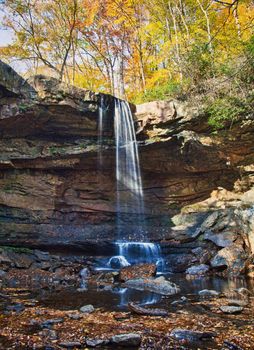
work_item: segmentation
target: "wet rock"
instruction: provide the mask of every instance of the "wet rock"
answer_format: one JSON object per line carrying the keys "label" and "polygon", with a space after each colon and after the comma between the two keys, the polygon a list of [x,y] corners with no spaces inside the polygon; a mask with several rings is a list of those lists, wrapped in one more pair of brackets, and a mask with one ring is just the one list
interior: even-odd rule
{"label": "wet rock", "polygon": [[156,265],[154,264],[139,264],[135,265],[124,267],[120,270],[119,276],[119,280],[123,282],[134,279],[141,278],[147,278],[152,277],[156,275]]}
{"label": "wet rock", "polygon": [[115,345],[125,347],[139,346],[141,342],[141,337],[139,334],[135,333],[130,333],[126,334],[122,334],[116,335],[111,338],[111,342]]}
{"label": "wet rock", "polygon": [[220,309],[223,313],[230,314],[237,314],[242,312],[243,311],[243,307],[237,306],[230,306],[224,305],[226,306],[221,306]]}
{"label": "wet rock", "polygon": [[232,245],[233,243],[237,238],[237,233],[232,231],[228,232],[216,233],[211,232],[213,231],[207,230],[204,235],[204,239],[209,240],[216,244],[219,247],[228,247]]}
{"label": "wet rock", "polygon": [[213,251],[209,246],[209,249],[205,249],[201,247],[197,247],[191,251],[197,258],[201,264],[208,264],[213,256],[215,255],[217,251],[215,250]]}
{"label": "wet rock", "polygon": [[171,337],[179,341],[185,341],[190,343],[194,342],[198,342],[204,340],[212,339],[212,338],[216,337],[216,333],[212,332],[202,332],[189,330],[183,329],[174,329],[170,334]]}
{"label": "wet rock", "polygon": [[114,272],[109,272],[100,274],[97,278],[96,276],[97,282],[104,284],[107,283],[113,284],[118,276],[119,274],[118,272],[112,271]]}
{"label": "wet rock", "polygon": [[59,343],[59,347],[60,346],[64,348],[70,349],[81,348],[82,344],[80,342],[76,341],[71,341],[69,342],[63,342]]}
{"label": "wet rock", "polygon": [[120,270],[122,268],[126,266],[130,266],[130,264],[125,257],[121,256],[114,256],[110,258],[109,263],[108,263],[111,268],[114,269]]}
{"label": "wet rock", "polygon": [[86,345],[90,347],[94,347],[101,346],[109,344],[109,340],[103,339],[88,339],[90,338],[86,339]]}
{"label": "wet rock", "polygon": [[186,274],[193,275],[202,275],[206,274],[209,270],[210,269],[208,265],[202,264],[200,265],[195,265],[191,267],[186,270]]}
{"label": "wet rock", "polygon": [[198,261],[196,257],[192,254],[170,254],[166,261],[166,266],[169,271],[173,273],[179,273],[184,272],[190,267]]}
{"label": "wet rock", "polygon": [[125,282],[125,286],[139,290],[148,290],[159,294],[166,295],[171,295],[176,294],[180,292],[180,288],[175,284],[167,280],[162,276],[157,278],[141,279],[137,279],[129,280]]}
{"label": "wet rock", "polygon": [[80,309],[80,312],[85,313],[91,313],[95,311],[95,309],[93,305],[89,304],[89,305],[82,306]]}
{"label": "wet rock", "polygon": [[228,268],[230,273],[237,275],[243,273],[245,270],[246,259],[247,257],[242,247],[235,246],[233,247],[227,247],[220,250],[214,258],[210,262],[212,267],[219,269],[223,269]]}
{"label": "wet rock", "polygon": [[198,292],[199,296],[204,297],[210,297],[208,298],[215,297],[219,297],[220,295],[220,293],[215,290],[211,290],[205,289],[203,290],[202,290]]}

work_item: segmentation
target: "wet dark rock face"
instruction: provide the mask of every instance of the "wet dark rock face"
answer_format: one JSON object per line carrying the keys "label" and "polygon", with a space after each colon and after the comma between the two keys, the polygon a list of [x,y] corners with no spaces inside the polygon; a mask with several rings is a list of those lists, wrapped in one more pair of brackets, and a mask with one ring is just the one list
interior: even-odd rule
{"label": "wet dark rock face", "polygon": [[[104,100],[106,107],[103,132],[103,164],[98,164],[99,147],[97,141],[100,94],[63,84],[52,78],[37,76],[25,81],[6,65],[0,62],[0,244],[21,246],[80,250],[96,255],[111,255],[115,248],[112,243],[116,237],[116,205],[115,156],[113,122],[113,97],[105,95]],[[193,265],[208,264],[212,270],[230,269],[233,273],[245,271],[247,259],[254,250],[253,221],[250,210],[253,204],[254,160],[253,134],[254,128],[253,116],[249,116],[235,124],[230,131],[212,135],[205,116],[195,102],[183,102],[172,100],[165,102],[154,102],[137,106],[135,115],[144,188],[145,216],[149,239],[162,242],[162,248],[172,272],[183,272]],[[133,233],[136,218],[134,213],[126,215],[122,222],[126,232]],[[206,221],[212,214],[216,216],[212,223]],[[226,254],[233,247],[234,255]]]}

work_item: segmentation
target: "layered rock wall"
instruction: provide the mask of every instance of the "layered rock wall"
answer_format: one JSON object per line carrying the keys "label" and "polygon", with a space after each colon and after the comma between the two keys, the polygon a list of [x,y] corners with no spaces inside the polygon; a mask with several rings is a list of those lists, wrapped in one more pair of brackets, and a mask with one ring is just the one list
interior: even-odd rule
{"label": "layered rock wall", "polygon": [[[105,95],[104,100],[106,106],[103,133],[103,164],[98,163],[99,146],[97,141],[100,95],[95,93],[63,84],[54,79],[41,76],[32,77],[27,83],[7,66],[1,63],[0,74],[0,244],[14,245],[80,248],[85,249],[95,243],[112,242],[116,236],[116,195],[113,97]],[[172,100],[148,103],[137,107],[134,117],[136,123],[144,190],[146,226],[150,239],[163,242],[165,255],[179,248],[179,242],[192,263],[201,261],[191,250],[203,244],[214,248],[214,257],[219,249],[217,238],[207,239],[209,233],[203,232],[195,236],[195,232],[208,216],[218,210],[227,216],[231,210],[238,218],[233,230],[237,237],[230,241],[239,243],[244,252],[253,250],[253,237],[249,233],[253,231],[252,212],[253,195],[249,193],[245,200],[244,194],[252,189],[254,181],[254,142],[253,138],[254,124],[253,115],[243,117],[228,130],[214,134],[207,123],[207,116],[202,113],[202,107],[194,101],[186,102]],[[132,233],[136,215],[126,215],[122,224],[127,232]],[[225,231],[215,228],[210,236]]]}

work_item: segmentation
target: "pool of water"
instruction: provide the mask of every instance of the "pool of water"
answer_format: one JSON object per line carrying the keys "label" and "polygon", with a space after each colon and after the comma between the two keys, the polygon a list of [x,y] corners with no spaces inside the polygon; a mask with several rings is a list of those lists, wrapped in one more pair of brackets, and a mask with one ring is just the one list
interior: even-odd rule
{"label": "pool of water", "polygon": [[179,294],[170,296],[164,296],[148,291],[141,291],[130,288],[126,288],[120,285],[100,287],[88,287],[88,289],[83,291],[79,291],[75,288],[66,288],[61,291],[47,290],[38,292],[36,296],[37,300],[44,306],[50,307],[62,310],[66,310],[77,309],[86,304],[92,304],[97,308],[101,308],[108,311],[118,311],[116,310],[127,311],[129,302],[134,302],[141,305],[147,305],[159,307],[166,307],[170,309],[172,302],[179,299],[184,296],[191,300],[199,299],[198,292],[203,289],[212,289],[223,293],[227,293],[237,288],[244,287],[254,292],[254,280],[247,280],[243,278],[228,279],[216,277],[210,277],[187,280],[183,275],[170,275],[171,280],[180,286],[181,291]]}

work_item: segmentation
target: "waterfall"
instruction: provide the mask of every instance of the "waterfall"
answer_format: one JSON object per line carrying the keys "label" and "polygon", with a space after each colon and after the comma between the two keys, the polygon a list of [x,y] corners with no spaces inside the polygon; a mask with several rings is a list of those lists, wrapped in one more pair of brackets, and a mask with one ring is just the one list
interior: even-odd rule
{"label": "waterfall", "polygon": [[[132,113],[128,102],[115,98],[114,114],[114,124],[116,151],[116,224],[117,237],[116,246],[117,255],[111,257],[107,264],[108,268],[118,269],[125,266],[140,263],[156,263],[158,271],[162,272],[164,268],[164,264],[159,245],[148,241],[146,229],[144,199],[143,189],[139,158],[138,147]],[[105,104],[103,95],[101,95],[99,111],[98,130],[98,169],[101,170],[103,161],[102,152],[103,135]]]}
{"label": "waterfall", "polygon": [[[126,101],[115,99],[115,117],[114,121],[116,150],[116,170],[117,192],[117,227],[118,241],[128,241],[131,239],[135,239],[135,241],[142,241],[146,240],[144,216],[144,204],[142,180],[141,176],[138,149],[133,119],[129,104]],[[130,235],[126,229],[126,222],[129,223],[134,224],[134,232]]]}

